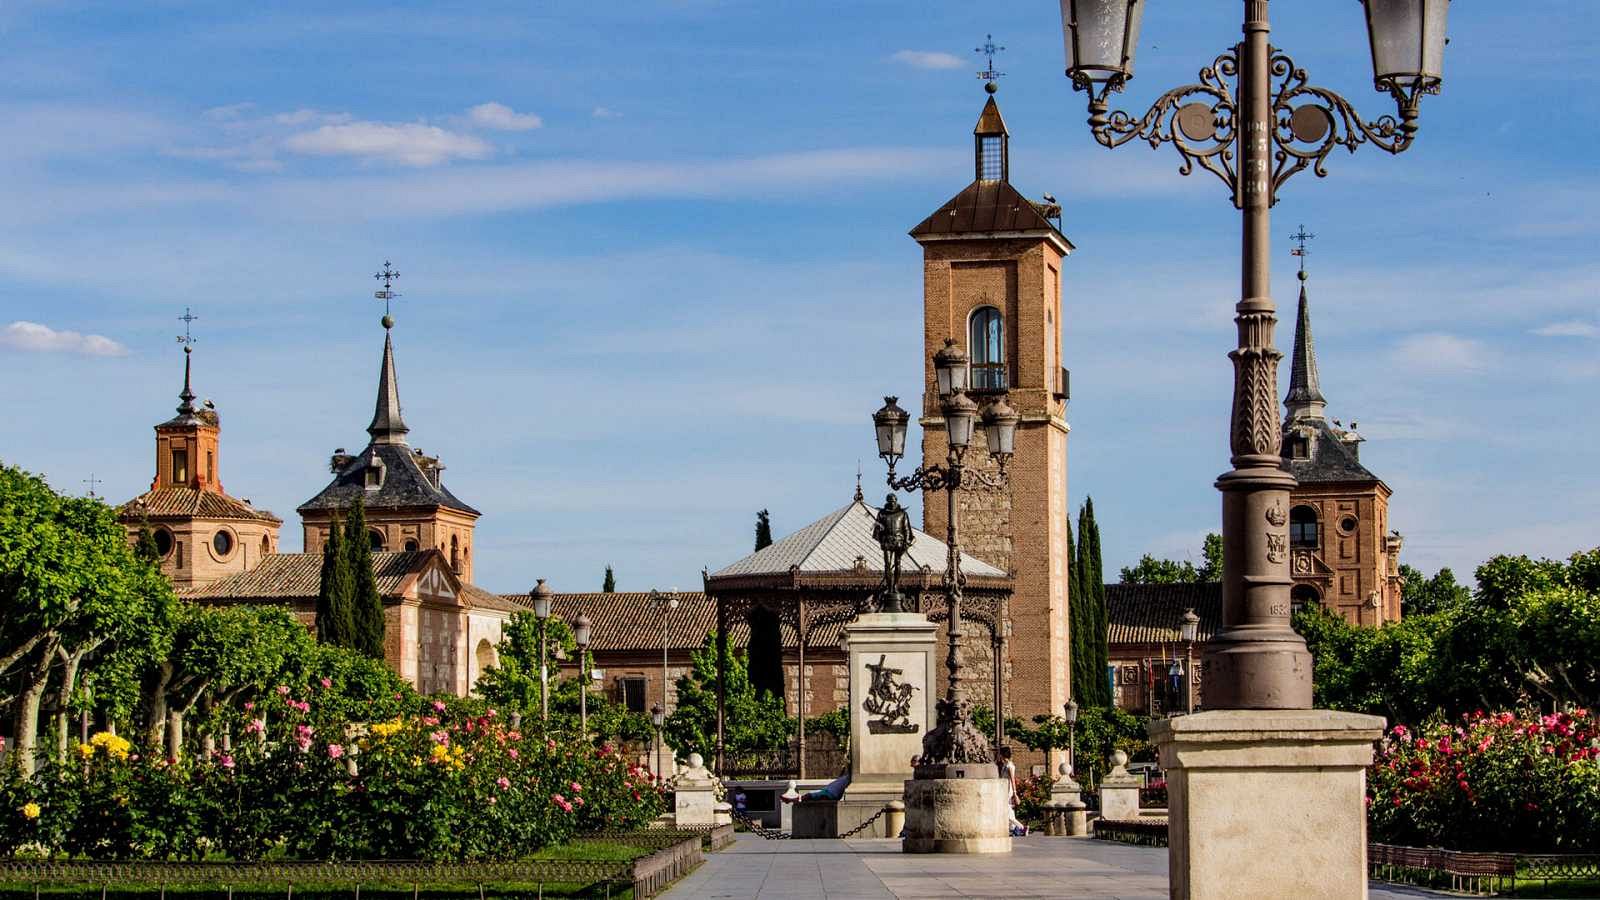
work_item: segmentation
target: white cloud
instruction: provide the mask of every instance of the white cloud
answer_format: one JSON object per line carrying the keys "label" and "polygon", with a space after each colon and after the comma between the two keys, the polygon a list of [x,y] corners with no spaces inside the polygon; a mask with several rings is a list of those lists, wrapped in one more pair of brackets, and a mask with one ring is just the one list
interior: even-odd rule
{"label": "white cloud", "polygon": [[1454,375],[1475,373],[1487,368],[1492,354],[1482,342],[1445,333],[1425,333],[1406,337],[1397,343],[1392,352],[1395,364],[1423,374]]}
{"label": "white cloud", "polygon": [[238,119],[254,108],[255,104],[250,102],[242,102],[205,109],[202,114],[205,118],[215,121],[230,121]]}
{"label": "white cloud", "polygon": [[302,108],[286,113],[280,113],[273,116],[272,121],[280,125],[299,126],[315,123],[326,124],[343,124],[352,121],[353,117],[348,114],[340,113],[325,113],[318,110],[307,108]]}
{"label": "white cloud", "polygon": [[543,124],[542,119],[537,115],[529,113],[518,113],[508,106],[492,101],[474,106],[468,111],[471,122],[476,125],[487,128],[505,131],[525,131],[540,128]]}
{"label": "white cloud", "polygon": [[75,353],[92,356],[121,356],[127,354],[127,349],[116,341],[100,335],[91,334],[87,335],[72,331],[56,330],[41,324],[18,320],[0,330],[0,344],[19,350],[37,352],[56,352]]}
{"label": "white cloud", "polygon": [[1553,323],[1534,329],[1531,334],[1547,337],[1583,337],[1587,338],[1600,336],[1600,326],[1592,322],[1580,320],[1571,320]]}
{"label": "white cloud", "polygon": [[352,156],[368,160],[384,160],[414,167],[432,166],[458,158],[483,159],[492,153],[492,146],[477,138],[448,131],[438,127],[412,123],[357,122],[324,125],[314,130],[290,136],[283,143],[284,148],[292,152],[308,155]]}
{"label": "white cloud", "polygon": [[592,112],[592,117],[598,119],[614,119],[622,117],[622,113],[605,106],[596,106]]}
{"label": "white cloud", "polygon": [[898,51],[890,56],[891,60],[918,68],[942,70],[962,68],[966,63],[960,58],[951,54],[937,51],[924,51],[907,49]]}

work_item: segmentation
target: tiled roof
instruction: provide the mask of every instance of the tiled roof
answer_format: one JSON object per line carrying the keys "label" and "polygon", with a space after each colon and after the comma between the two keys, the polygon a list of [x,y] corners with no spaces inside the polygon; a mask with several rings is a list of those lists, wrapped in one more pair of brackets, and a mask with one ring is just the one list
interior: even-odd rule
{"label": "tiled roof", "polygon": [[[872,535],[877,510],[860,500],[856,500],[762,549],[714,573],[712,579],[734,576],[785,575],[796,569],[801,573],[859,572],[883,574],[882,552]],[[902,566],[907,571],[922,569],[936,575],[944,574],[947,548],[943,542],[920,530],[914,529],[914,539]],[[1005,571],[963,552],[961,566],[965,575],[998,578],[1008,577]],[[858,558],[863,566],[857,568]]]}
{"label": "tiled roof", "polygon": [[[454,496],[441,482],[437,485],[424,473],[416,458],[417,452],[405,444],[374,442],[346,462],[335,474],[333,481],[319,493],[298,508],[300,512],[351,508],[357,496],[362,496],[367,509],[400,508],[426,508],[443,507],[458,510],[476,516],[479,512]],[[381,461],[383,476],[379,488],[368,490],[365,486],[366,472],[375,456]]]}
{"label": "tiled roof", "polygon": [[1285,427],[1285,438],[1292,436],[1299,428],[1312,431],[1309,458],[1293,459],[1291,441],[1284,440],[1285,465],[1300,484],[1343,482],[1371,482],[1381,480],[1360,463],[1353,446],[1342,438],[1345,433],[1331,427],[1324,418],[1299,418]]}
{"label": "tiled roof", "polygon": [[125,521],[136,521],[142,518],[158,519],[165,518],[190,518],[263,521],[279,524],[283,521],[269,511],[257,510],[247,502],[219,492],[183,487],[165,487],[149,491],[123,505],[118,516]]}
{"label": "tiled roof", "polygon": [[519,602],[518,598],[526,599],[526,595],[500,595],[468,583],[462,583],[462,593],[467,599],[469,605],[475,608],[482,608],[510,612],[530,610],[532,606]]}
{"label": "tiled roof", "polygon": [[1041,212],[1035,204],[1024,197],[1008,181],[974,181],[908,233],[915,238],[954,235],[1025,231],[1046,231],[1054,235],[1070,248],[1071,244]]}
{"label": "tiled roof", "polygon": [[[646,592],[553,594],[551,614],[570,623],[581,613],[586,614],[592,622],[591,649],[595,651],[660,651],[662,646],[662,615]],[[716,603],[701,592],[678,592],[679,606],[668,613],[666,636],[669,650],[682,651],[701,647],[716,625]],[[837,647],[842,634],[842,622],[814,629],[809,647],[813,649]],[[735,616],[729,623],[729,648],[745,649],[749,642],[749,629],[744,616]],[[792,627],[783,624],[781,631],[785,649],[795,649],[798,640]],[[501,595],[520,609],[532,609],[528,594]]]}
{"label": "tiled roof", "polygon": [[[249,571],[232,575],[211,584],[182,590],[179,595],[191,600],[278,600],[315,599],[319,592],[322,558],[321,553],[281,553],[265,556],[259,565]],[[415,571],[430,551],[374,552],[373,565],[380,595],[391,596],[398,594],[405,577]]]}
{"label": "tiled roof", "polygon": [[1138,584],[1119,583],[1105,585],[1108,626],[1108,645],[1174,643],[1181,639],[1181,621],[1185,610],[1192,608],[1200,618],[1197,641],[1203,642],[1222,629],[1222,584],[1213,583]]}

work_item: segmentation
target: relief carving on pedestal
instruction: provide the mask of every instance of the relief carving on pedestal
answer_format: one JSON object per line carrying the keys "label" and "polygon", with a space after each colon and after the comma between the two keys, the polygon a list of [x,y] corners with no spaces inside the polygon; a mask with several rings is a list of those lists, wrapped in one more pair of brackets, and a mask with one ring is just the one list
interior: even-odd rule
{"label": "relief carving on pedestal", "polygon": [[1270,533],[1266,534],[1267,542],[1267,555],[1269,562],[1276,564],[1284,562],[1287,558],[1287,539],[1285,535],[1277,533]]}
{"label": "relief carving on pedestal", "polygon": [[868,719],[867,726],[871,734],[915,734],[919,729],[919,724],[909,721],[912,704],[912,696],[918,687],[898,680],[905,670],[888,666],[886,662],[886,655],[881,655],[878,664],[867,663],[866,667],[871,673],[871,682],[862,705],[864,711],[875,718]]}

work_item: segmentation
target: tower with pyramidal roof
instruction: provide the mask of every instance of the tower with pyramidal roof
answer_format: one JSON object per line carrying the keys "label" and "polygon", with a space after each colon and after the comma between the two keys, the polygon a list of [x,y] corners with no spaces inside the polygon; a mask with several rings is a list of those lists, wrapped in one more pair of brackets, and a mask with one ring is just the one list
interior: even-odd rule
{"label": "tower with pyramidal roof", "polygon": [[1361,438],[1353,420],[1349,429],[1325,415],[1326,399],[1322,393],[1311,326],[1302,244],[1299,299],[1281,453],[1298,486],[1292,491],[1289,527],[1292,577],[1291,602],[1297,607],[1318,602],[1355,624],[1379,625],[1401,617],[1399,556],[1403,538],[1388,527],[1390,488],[1360,461]]}
{"label": "tower with pyramidal roof", "polygon": [[[1068,628],[1067,372],[1061,357],[1061,268],[1074,247],[1058,228],[1060,209],[1051,198],[1034,203],[1010,183],[1009,133],[993,94],[997,88],[991,79],[985,86],[989,94],[974,131],[974,180],[909,233],[923,248],[924,310],[922,449],[924,463],[944,463],[948,449],[931,357],[951,338],[971,357],[971,392],[978,403],[1004,390],[1020,416],[1006,491],[964,493],[959,497],[963,549],[1014,576],[1005,672],[1008,714],[1027,718],[1040,713],[1058,714],[1069,697]],[[945,502],[923,502],[925,532],[945,534]],[[986,452],[968,452],[967,465],[994,467]]]}
{"label": "tower with pyramidal roof", "polygon": [[369,443],[355,455],[340,448],[333,453],[329,465],[334,478],[325,488],[298,508],[303,521],[305,552],[320,553],[334,523],[341,522],[358,497],[363,498],[369,541],[375,551],[415,551],[436,548],[446,556],[453,571],[463,582],[472,582],[473,534],[480,512],[459,499],[443,484],[441,460],[409,445],[400,400],[392,339],[393,317],[387,314],[382,318],[385,334],[374,415],[368,427]]}

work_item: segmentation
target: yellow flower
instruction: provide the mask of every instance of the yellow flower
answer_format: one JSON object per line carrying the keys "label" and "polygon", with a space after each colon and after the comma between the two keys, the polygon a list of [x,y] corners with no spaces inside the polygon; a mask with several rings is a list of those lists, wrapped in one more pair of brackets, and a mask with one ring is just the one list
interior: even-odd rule
{"label": "yellow flower", "polygon": [[433,761],[438,762],[446,762],[449,756],[449,749],[441,744],[434,744],[430,751],[430,756]]}
{"label": "yellow flower", "polygon": [[76,748],[79,755],[84,759],[88,759],[94,754],[95,750],[92,745],[85,743],[79,743]]}
{"label": "yellow flower", "polygon": [[388,722],[375,724],[370,727],[371,732],[381,738],[387,738],[399,732],[403,728],[403,723],[401,719],[397,718]]}
{"label": "yellow flower", "polygon": [[36,802],[28,802],[21,807],[20,811],[24,817],[30,820],[34,820],[38,819],[41,813],[41,807]]}
{"label": "yellow flower", "polygon": [[91,746],[105,749],[108,755],[119,760],[126,760],[129,756],[132,745],[127,739],[109,732],[101,732],[94,735],[89,742]]}

